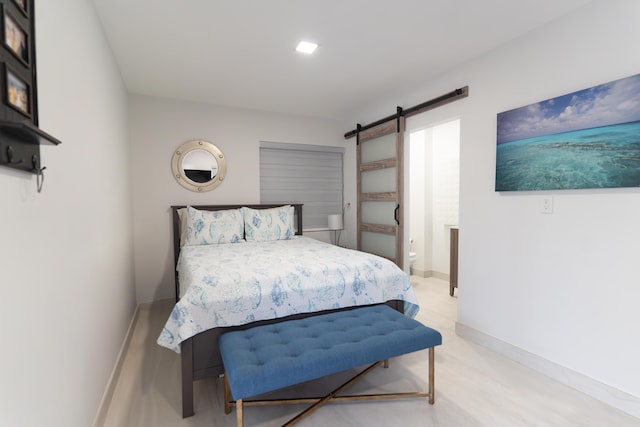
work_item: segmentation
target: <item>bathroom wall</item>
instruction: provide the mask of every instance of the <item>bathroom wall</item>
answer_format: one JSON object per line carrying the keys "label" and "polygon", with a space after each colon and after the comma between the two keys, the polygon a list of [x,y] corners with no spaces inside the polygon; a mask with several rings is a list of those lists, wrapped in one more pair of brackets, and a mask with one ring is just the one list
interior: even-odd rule
{"label": "bathroom wall", "polygon": [[416,253],[416,259],[411,273],[424,277],[437,277],[448,280],[449,276],[450,227],[458,224],[459,196],[459,173],[460,121],[455,119],[442,123],[432,123],[425,127],[425,123],[419,120],[412,122],[412,129],[420,129],[411,132],[409,139],[409,199],[411,251]]}

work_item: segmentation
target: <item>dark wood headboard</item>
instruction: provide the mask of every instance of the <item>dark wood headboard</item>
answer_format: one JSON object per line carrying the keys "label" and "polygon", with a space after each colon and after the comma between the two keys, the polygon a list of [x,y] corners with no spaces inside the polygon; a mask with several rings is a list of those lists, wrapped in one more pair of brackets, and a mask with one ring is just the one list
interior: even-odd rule
{"label": "dark wood headboard", "polygon": [[[297,204],[283,203],[281,204],[256,204],[234,205],[189,205],[192,207],[199,210],[215,211],[220,210],[239,209],[237,208],[246,207],[254,209],[269,209],[289,205],[294,207],[294,225],[296,229],[295,235],[303,235],[302,210],[303,204]],[[181,223],[177,210],[188,207],[185,205],[179,206],[171,206],[172,212],[173,245],[174,255],[174,271],[175,279],[176,301],[179,299],[179,287],[178,274],[176,270],[178,258],[180,250],[180,239]]]}

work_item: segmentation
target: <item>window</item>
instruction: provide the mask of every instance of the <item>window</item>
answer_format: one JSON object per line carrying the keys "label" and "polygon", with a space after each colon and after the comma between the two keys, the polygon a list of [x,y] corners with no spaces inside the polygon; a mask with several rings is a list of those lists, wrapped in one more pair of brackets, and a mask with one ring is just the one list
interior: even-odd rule
{"label": "window", "polygon": [[303,226],[305,230],[322,229],[328,229],[328,214],[342,214],[343,198],[343,148],[339,147],[261,142],[260,147],[260,191],[261,203],[303,203]]}

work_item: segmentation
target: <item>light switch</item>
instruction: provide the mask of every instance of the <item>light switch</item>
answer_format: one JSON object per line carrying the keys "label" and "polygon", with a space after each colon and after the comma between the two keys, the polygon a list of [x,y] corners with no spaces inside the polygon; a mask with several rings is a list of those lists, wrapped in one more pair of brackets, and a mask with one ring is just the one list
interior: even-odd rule
{"label": "light switch", "polygon": [[550,214],[554,213],[553,212],[553,197],[551,196],[547,196],[543,197],[542,202],[541,213]]}

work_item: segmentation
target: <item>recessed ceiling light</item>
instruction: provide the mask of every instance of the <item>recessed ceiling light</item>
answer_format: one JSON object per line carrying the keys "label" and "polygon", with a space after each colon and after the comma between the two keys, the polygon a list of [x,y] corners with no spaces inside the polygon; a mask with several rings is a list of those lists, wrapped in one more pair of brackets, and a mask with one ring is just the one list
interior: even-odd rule
{"label": "recessed ceiling light", "polygon": [[296,52],[297,51],[302,53],[311,54],[315,51],[318,46],[318,44],[310,42],[302,41],[301,41],[296,48]]}

